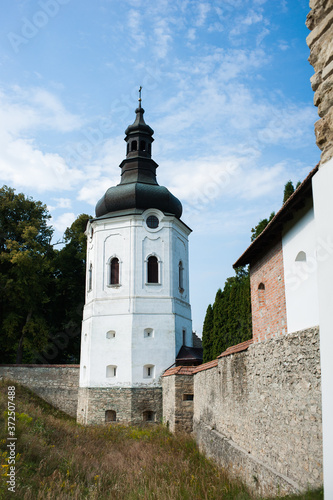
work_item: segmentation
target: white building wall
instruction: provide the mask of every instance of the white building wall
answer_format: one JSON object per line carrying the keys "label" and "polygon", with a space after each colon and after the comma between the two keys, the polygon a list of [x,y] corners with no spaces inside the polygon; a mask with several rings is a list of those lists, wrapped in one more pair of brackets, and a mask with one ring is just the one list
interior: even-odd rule
{"label": "white building wall", "polygon": [[313,178],[313,187],[314,209],[316,223],[318,268],[317,277],[318,283],[320,339],[322,399],[323,431],[324,484],[324,491],[325,499],[333,498],[333,428],[332,424],[333,414],[333,397],[332,393],[333,383],[333,365],[332,361],[333,345],[333,295],[332,291],[333,287],[333,198],[332,194],[333,180],[333,158],[319,167],[318,171]]}
{"label": "white building wall", "polygon": [[[183,341],[183,330],[186,330],[186,344],[192,346],[192,332],[191,313],[189,301],[188,244],[189,229],[174,216],[165,216],[161,211],[151,209],[141,214],[122,215],[92,221],[87,228],[88,241],[87,260],[87,287],[82,329],[80,387],[148,387],[161,385],[160,377],[164,370],[173,364]],[[159,262],[159,283],[147,284],[147,260],[150,255],[155,255]],[[110,285],[110,259],[116,256],[120,262],[120,285]],[[159,227],[155,229],[148,228],[144,220],[150,215],[155,215],[160,219]],[[108,365],[117,366],[116,377],[106,377],[106,368]],[[179,260],[183,262],[183,290],[179,289]],[[151,366],[152,377],[145,376],[145,366]],[[92,264],[92,287],[89,291],[89,269]],[[146,338],[144,333],[147,328],[152,330],[153,335]],[[107,338],[107,331],[115,331],[115,338]]]}
{"label": "white building wall", "polygon": [[282,239],[284,270],[287,318],[287,328],[289,333],[315,326],[319,324],[317,274],[316,235],[314,213],[312,203],[310,199],[307,206],[303,209],[296,212],[294,219],[289,222],[285,227]]}

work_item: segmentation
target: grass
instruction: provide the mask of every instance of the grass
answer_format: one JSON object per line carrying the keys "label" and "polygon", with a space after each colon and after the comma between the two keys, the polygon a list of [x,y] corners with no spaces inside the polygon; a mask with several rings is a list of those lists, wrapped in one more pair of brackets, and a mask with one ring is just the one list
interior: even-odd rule
{"label": "grass", "polygon": [[[7,442],[7,388],[10,384],[0,381],[0,448],[1,460],[0,499],[17,498],[21,500],[57,499],[136,500],[219,500],[223,499],[250,500],[251,496],[245,487],[239,482],[230,480],[225,472],[217,467],[200,453],[193,439],[186,435],[172,435],[164,425],[142,428],[118,425],[84,427],[78,424],[70,417],[49,405],[27,389],[15,383],[16,389],[16,427],[15,431],[17,439],[16,452],[16,492],[12,493],[7,490],[8,453]],[[319,500],[323,498],[322,492],[310,493],[306,495],[285,497],[284,500]]]}

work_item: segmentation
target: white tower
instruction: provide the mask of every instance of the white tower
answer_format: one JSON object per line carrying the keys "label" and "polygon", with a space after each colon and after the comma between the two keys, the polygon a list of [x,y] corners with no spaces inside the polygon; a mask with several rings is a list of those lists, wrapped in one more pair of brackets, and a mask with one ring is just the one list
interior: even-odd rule
{"label": "white tower", "polygon": [[126,129],[127,157],[121,164],[121,181],[119,185],[109,188],[96,207],[96,218],[89,222],[86,231],[88,239],[86,297],[82,327],[78,421],[82,423],[100,423],[107,421],[139,423],[145,420],[158,421],[162,417],[161,374],[175,362],[176,356],[183,345],[192,347],[192,329],[189,290],[188,236],[191,231],[180,219],[182,211],[181,203],[164,187],[158,185],[156,179],[157,164],[151,159],[151,150],[153,130],[145,123],[140,98],[135,122]]}

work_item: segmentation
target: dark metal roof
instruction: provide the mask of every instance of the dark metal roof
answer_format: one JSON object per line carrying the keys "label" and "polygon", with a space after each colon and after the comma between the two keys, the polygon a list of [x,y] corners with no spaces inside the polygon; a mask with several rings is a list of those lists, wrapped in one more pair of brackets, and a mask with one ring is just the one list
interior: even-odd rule
{"label": "dark metal roof", "polygon": [[295,212],[296,211],[305,206],[305,200],[312,195],[312,178],[318,170],[318,164],[308,175],[305,179],[283,205],[266,227],[239,258],[234,264],[233,267],[235,268],[249,264],[258,258],[268,248],[277,242],[277,240],[281,238],[284,224],[288,221],[292,219]]}
{"label": "dark metal roof", "polygon": [[176,363],[185,362],[192,362],[198,364],[198,363],[202,363],[203,355],[203,350],[202,348],[198,348],[185,346],[183,345],[180,350],[176,358]]}
{"label": "dark metal roof", "polygon": [[168,213],[180,218],[182,213],[182,203],[165,187],[161,186],[157,183],[156,176],[157,163],[151,157],[151,145],[154,140],[152,136],[154,132],[145,122],[143,118],[144,111],[141,107],[141,101],[139,106],[136,110],[136,118],[133,124],[126,128],[127,155],[120,165],[121,171],[121,182],[116,186],[110,187],[96,205],[96,217],[98,218],[119,210],[134,209],[140,209],[145,210],[151,208],[155,208],[160,210],[164,213]]}

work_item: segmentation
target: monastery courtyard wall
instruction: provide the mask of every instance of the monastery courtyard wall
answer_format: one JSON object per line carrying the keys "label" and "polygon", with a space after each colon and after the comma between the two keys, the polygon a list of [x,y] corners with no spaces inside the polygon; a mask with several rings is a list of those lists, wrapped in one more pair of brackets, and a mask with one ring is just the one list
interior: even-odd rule
{"label": "monastery courtyard wall", "polygon": [[57,408],[76,418],[78,401],[79,379],[79,365],[0,365],[0,379],[8,379],[21,384],[27,387],[39,396]]}
{"label": "monastery courtyard wall", "polygon": [[232,475],[240,477],[257,493],[268,496],[322,486],[322,470],[321,388],[319,344],[319,329],[315,327],[309,329],[251,345],[245,351],[219,358],[216,366],[205,370],[200,369],[194,376],[194,409],[193,430],[200,449],[230,471]]}

